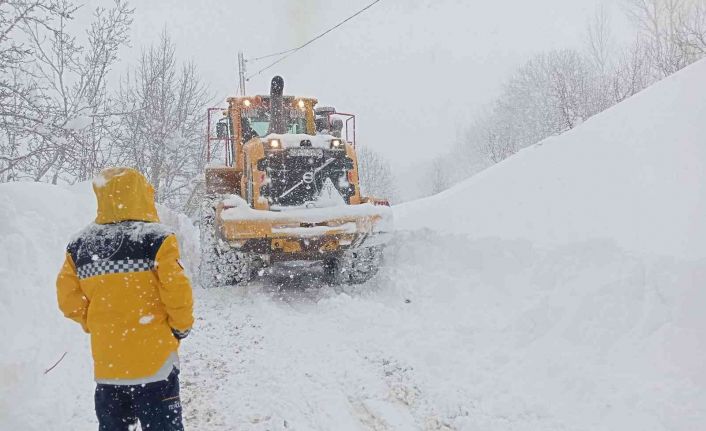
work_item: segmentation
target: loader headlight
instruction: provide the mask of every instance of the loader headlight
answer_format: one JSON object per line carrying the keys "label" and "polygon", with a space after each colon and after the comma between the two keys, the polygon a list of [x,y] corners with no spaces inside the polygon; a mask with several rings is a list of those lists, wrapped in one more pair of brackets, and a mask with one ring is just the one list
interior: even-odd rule
{"label": "loader headlight", "polygon": [[268,141],[268,145],[270,149],[281,149],[282,147],[281,141],[278,139],[272,139]]}
{"label": "loader headlight", "polygon": [[298,106],[300,109],[304,109],[305,107],[305,101],[303,100],[299,100],[298,102]]}
{"label": "loader headlight", "polygon": [[340,139],[332,139],[330,145],[332,149],[342,149],[344,146],[344,144],[342,140]]}
{"label": "loader headlight", "polygon": [[243,102],[243,105],[246,107],[250,107],[251,105],[251,101],[249,99],[245,99]]}

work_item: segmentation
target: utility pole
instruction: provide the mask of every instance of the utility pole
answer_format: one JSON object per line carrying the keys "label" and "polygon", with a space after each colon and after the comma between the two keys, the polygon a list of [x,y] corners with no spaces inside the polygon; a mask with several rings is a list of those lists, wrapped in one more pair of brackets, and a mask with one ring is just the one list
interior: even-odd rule
{"label": "utility pole", "polygon": [[239,92],[242,97],[246,95],[245,85],[246,81],[246,61],[241,50],[238,54],[238,60],[239,82]]}

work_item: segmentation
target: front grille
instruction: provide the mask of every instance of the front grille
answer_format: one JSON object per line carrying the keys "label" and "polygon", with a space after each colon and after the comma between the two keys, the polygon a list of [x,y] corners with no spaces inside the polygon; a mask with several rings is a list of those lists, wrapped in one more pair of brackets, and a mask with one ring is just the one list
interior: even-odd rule
{"label": "front grille", "polygon": [[265,169],[268,180],[261,190],[261,196],[266,197],[272,206],[302,206],[317,200],[328,178],[348,204],[354,190],[347,182],[348,171],[352,168],[352,162],[343,151],[327,150],[315,148],[292,148],[282,151],[267,153]]}

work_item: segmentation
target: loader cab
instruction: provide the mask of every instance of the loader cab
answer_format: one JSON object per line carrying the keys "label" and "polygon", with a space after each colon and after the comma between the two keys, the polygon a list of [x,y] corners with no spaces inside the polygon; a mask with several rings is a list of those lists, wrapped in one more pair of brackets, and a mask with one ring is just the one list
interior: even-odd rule
{"label": "loader cab", "polygon": [[[238,163],[245,145],[255,138],[265,138],[270,132],[272,123],[271,96],[254,96],[228,98],[229,105],[228,109],[212,108],[208,109],[208,140],[207,163],[242,168]],[[283,96],[285,134],[331,135],[355,145],[355,115],[337,112],[333,107],[314,108],[318,100],[311,98],[299,98],[292,96]]]}
{"label": "loader cab", "polygon": [[[243,131],[243,144],[249,141],[248,137],[245,131],[248,127],[259,137],[267,136],[271,123],[271,115],[269,107],[269,102],[268,98],[264,98],[263,102],[261,106],[256,108],[241,110],[241,121],[247,125]],[[299,109],[290,108],[285,110],[285,120],[287,129],[287,133],[294,134],[307,134],[306,120],[306,116],[305,112]]]}
{"label": "loader cab", "polygon": [[[239,160],[242,156],[243,147],[254,138],[262,138],[268,135],[272,124],[270,96],[253,96],[251,97],[235,97],[227,99],[230,106],[226,109],[218,108],[211,108],[207,110],[208,123],[206,160],[208,164],[234,167],[242,171]],[[292,134],[306,134],[313,135],[317,134],[314,119],[314,110],[317,100],[312,98],[299,98],[292,96],[283,96],[284,107],[283,111],[286,128],[285,133]]]}

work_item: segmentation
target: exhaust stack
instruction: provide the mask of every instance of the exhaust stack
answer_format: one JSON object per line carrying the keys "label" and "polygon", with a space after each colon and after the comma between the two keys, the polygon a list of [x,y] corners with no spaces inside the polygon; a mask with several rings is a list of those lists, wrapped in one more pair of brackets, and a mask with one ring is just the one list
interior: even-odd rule
{"label": "exhaust stack", "polygon": [[271,82],[270,99],[270,118],[269,133],[284,134],[287,132],[287,127],[283,103],[283,97],[284,81],[281,76],[274,76]]}

